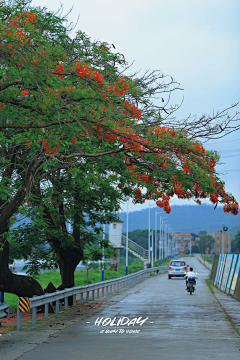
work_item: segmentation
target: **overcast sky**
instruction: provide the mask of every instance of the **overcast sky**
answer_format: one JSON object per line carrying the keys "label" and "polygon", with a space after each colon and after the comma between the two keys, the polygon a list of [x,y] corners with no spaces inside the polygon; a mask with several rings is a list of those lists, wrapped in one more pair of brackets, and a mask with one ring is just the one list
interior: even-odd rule
{"label": "overcast sky", "polygon": [[[118,52],[123,53],[128,63],[135,61],[132,70],[147,69],[161,69],[165,74],[169,74],[179,82],[184,90],[179,94],[172,94],[170,101],[172,105],[180,101],[184,94],[184,103],[178,111],[178,118],[185,118],[190,114],[200,116],[204,114],[212,114],[212,111],[221,110],[240,100],[240,66],[239,22],[240,2],[235,0],[194,0],[120,0],[91,0],[83,1],[61,0],[66,13],[73,4],[74,8],[69,17],[70,21],[76,21],[79,14],[80,16],[76,29],[80,29],[92,38],[114,44]],[[240,204],[240,191],[239,187],[240,173],[240,133],[238,131],[218,140],[212,140],[204,147],[219,151],[222,156],[224,164],[217,166],[217,170],[226,173],[222,177],[226,184],[226,189],[234,195]],[[47,7],[55,11],[61,3],[57,0],[35,0],[33,4]],[[195,202],[185,200],[173,199],[170,204],[188,205]],[[129,211],[138,210],[148,207],[147,203],[139,206],[130,204]],[[240,112],[240,106],[236,109]],[[122,210],[126,210],[125,204]]]}

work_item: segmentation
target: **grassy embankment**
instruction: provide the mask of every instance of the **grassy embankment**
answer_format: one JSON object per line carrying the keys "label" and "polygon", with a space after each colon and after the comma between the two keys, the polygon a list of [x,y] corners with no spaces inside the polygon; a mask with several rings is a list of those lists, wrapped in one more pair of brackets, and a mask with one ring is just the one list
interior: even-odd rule
{"label": "grassy embankment", "polygon": [[[36,276],[31,276],[39,282],[44,290],[50,282],[57,288],[61,283],[61,277],[59,271],[49,271]],[[110,267],[107,268],[104,273],[104,280],[108,280],[113,279],[119,277],[125,276],[126,272],[125,268],[125,264],[120,264],[120,268],[119,272],[110,271]],[[82,270],[80,271],[75,271],[74,278],[75,276],[75,286],[87,285],[87,270]],[[89,284],[93,283],[102,282],[102,271],[97,269],[90,269],[88,274],[89,280]],[[8,293],[4,293],[4,302],[8,302],[10,306],[10,310],[11,312],[15,310],[17,306],[17,302],[18,296]],[[136,260],[128,265],[128,271],[129,274],[136,272],[143,269],[143,261]],[[160,265],[163,266],[168,263],[164,263]]]}

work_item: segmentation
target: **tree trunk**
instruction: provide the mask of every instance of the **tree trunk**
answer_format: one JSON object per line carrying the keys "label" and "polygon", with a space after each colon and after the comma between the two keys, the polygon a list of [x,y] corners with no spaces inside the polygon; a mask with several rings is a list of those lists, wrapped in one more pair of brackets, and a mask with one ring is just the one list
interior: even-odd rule
{"label": "tree trunk", "polygon": [[[61,248],[63,249],[58,249],[60,254],[59,267],[60,265],[60,273],[62,280],[62,285],[63,289],[65,289],[70,288],[75,286],[74,275],[74,274],[76,267],[81,260],[83,256],[83,253],[81,248],[71,249],[65,249]],[[69,305],[73,305],[73,298],[71,295],[68,299],[68,303]]]}
{"label": "tree trunk", "polygon": [[1,250],[0,251],[0,291],[5,292],[12,293],[20,297],[31,297],[34,295],[43,295],[44,292],[40,284],[34,279],[30,277],[22,275],[18,275],[12,274],[9,268],[9,244],[6,238],[8,229],[6,225],[3,228],[2,234],[5,233],[5,237],[1,239],[0,246]]}
{"label": "tree trunk", "polygon": [[61,249],[64,251],[60,251],[60,261],[59,259],[60,273],[61,275],[63,288],[70,288],[74,286],[75,285],[74,278],[74,272],[76,268],[76,267],[81,260],[82,258],[82,251],[79,251],[79,249]]}

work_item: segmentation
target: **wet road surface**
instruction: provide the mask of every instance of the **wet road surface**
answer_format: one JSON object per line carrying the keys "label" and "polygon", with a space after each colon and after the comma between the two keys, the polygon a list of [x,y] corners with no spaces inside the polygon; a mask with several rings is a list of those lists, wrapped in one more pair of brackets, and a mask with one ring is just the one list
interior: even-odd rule
{"label": "wet road surface", "polygon": [[[95,314],[59,332],[45,343],[15,359],[22,360],[48,360],[56,359],[60,360],[79,359],[84,360],[95,359],[99,360],[146,359],[154,356],[155,359],[205,359],[240,359],[240,338],[216,300],[208,288],[205,281],[210,272],[195,258],[185,258],[190,266],[194,266],[194,271],[198,272],[197,289],[192,296],[185,289],[185,280],[178,278],[167,279],[167,274],[152,277],[134,286],[115,295],[106,297],[107,306]],[[135,318],[148,318],[143,324],[111,326],[94,325],[97,318],[104,320],[108,318],[115,319],[114,324],[122,317],[127,317],[131,320]],[[130,329],[136,333],[129,333]],[[109,333],[112,329],[116,332]]]}

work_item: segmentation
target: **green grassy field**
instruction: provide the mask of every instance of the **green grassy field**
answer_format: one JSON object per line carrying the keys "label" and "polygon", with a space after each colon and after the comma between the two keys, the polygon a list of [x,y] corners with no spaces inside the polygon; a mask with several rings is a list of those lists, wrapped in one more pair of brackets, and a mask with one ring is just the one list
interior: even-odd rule
{"label": "green grassy field", "polygon": [[214,258],[215,257],[203,257],[203,259],[207,261],[211,264],[213,264]]}
{"label": "green grassy field", "polygon": [[[56,288],[61,285],[61,277],[59,271],[49,271],[36,276],[31,276],[39,282],[44,290],[51,281]],[[104,280],[108,280],[127,275],[126,274],[126,269],[125,264],[120,264],[120,268],[119,272],[110,271],[110,267],[106,268],[104,274]],[[75,286],[87,285],[87,270],[81,270],[79,271],[75,271],[74,277],[75,279]],[[97,269],[90,269],[88,273],[89,284],[100,282],[102,281],[102,271]],[[8,302],[10,306],[10,312],[16,310],[18,296],[8,293],[4,293],[4,302]],[[128,265],[128,274],[136,272],[143,269],[143,261],[136,260]],[[168,263],[164,263],[160,265],[163,266]]]}

